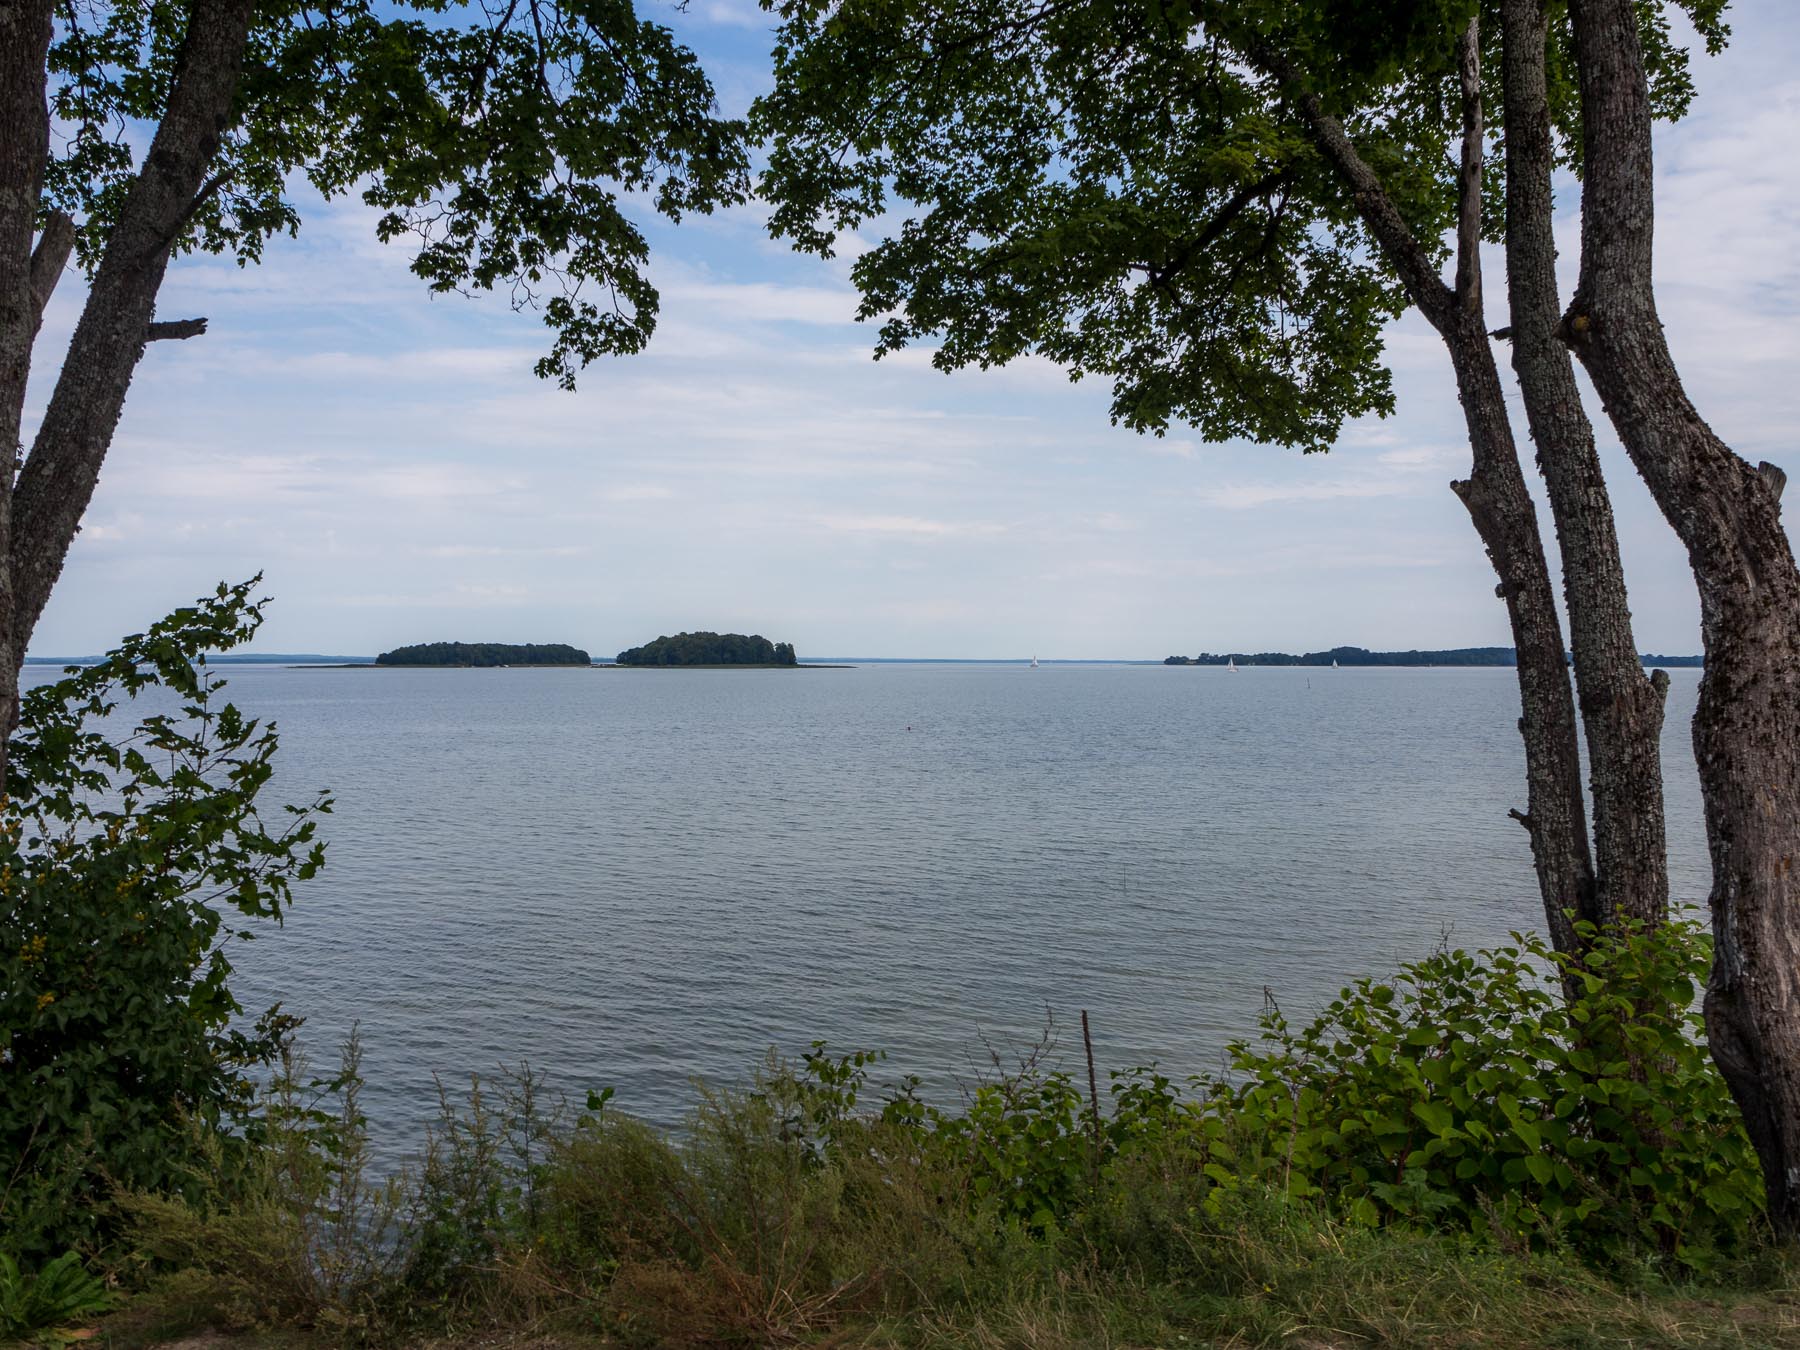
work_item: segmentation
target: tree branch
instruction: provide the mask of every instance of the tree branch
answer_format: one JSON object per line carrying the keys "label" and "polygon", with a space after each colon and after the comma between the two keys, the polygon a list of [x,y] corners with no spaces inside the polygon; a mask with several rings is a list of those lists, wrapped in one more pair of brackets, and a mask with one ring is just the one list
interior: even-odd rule
{"label": "tree branch", "polygon": [[1195,239],[1180,250],[1168,264],[1160,269],[1146,268],[1152,282],[1173,296],[1166,283],[1168,279],[1189,265],[1194,258],[1204,253],[1242,213],[1258,200],[1262,199],[1285,183],[1290,176],[1292,166],[1285,166],[1256,181],[1245,185],[1215,213]]}
{"label": "tree branch", "polygon": [[208,320],[202,317],[177,321],[154,321],[148,324],[146,330],[146,342],[162,340],[182,340],[206,334]]}
{"label": "tree branch", "polygon": [[168,249],[173,245],[176,239],[209,200],[213,197],[229,182],[231,174],[223,171],[209,178],[201,185],[179,217],[166,229],[157,241],[157,248]]}
{"label": "tree branch", "polygon": [[1253,64],[1277,82],[1294,104],[1319,150],[1348,185],[1358,212],[1395,270],[1413,303],[1441,333],[1453,319],[1457,296],[1444,282],[1428,250],[1420,243],[1372,167],[1361,156],[1338,119],[1329,113],[1286,56],[1264,41],[1254,39],[1246,44],[1245,54]]}
{"label": "tree branch", "polygon": [[1480,250],[1482,214],[1482,182],[1484,166],[1484,117],[1481,90],[1479,17],[1477,13],[1456,41],[1462,100],[1463,136],[1460,162],[1455,299],[1466,311],[1479,312],[1482,304]]}
{"label": "tree branch", "polygon": [[30,281],[34,311],[33,332],[40,326],[49,300],[65,268],[74,243],[75,229],[73,219],[63,212],[54,212],[47,222],[32,252],[30,266]]}

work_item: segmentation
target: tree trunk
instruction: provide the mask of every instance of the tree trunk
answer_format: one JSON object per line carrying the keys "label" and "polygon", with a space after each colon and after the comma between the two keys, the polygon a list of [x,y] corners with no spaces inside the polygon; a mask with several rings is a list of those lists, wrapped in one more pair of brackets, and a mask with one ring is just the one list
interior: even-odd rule
{"label": "tree trunk", "polygon": [[1505,600],[1517,654],[1521,705],[1519,729],[1527,751],[1528,805],[1521,821],[1529,832],[1546,919],[1556,950],[1575,955],[1582,949],[1570,919],[1593,914],[1595,883],[1581,783],[1576,718],[1562,631],[1535,511],[1521,468],[1498,371],[1480,312],[1459,311],[1440,330],[1451,356],[1473,453],[1471,477],[1452,486],[1467,508],[1500,580],[1496,592]]}
{"label": "tree trunk", "polygon": [[1593,922],[1624,916],[1653,927],[1665,920],[1669,898],[1660,742],[1668,677],[1662,671],[1645,678],[1634,636],[1610,499],[1568,350],[1555,338],[1561,310],[1556,280],[1553,223],[1551,126],[1545,84],[1547,29],[1542,0],[1505,0],[1502,8],[1506,167],[1506,252],[1513,362],[1559,540],[1579,708],[1588,750],[1595,862]]}
{"label": "tree trunk", "polygon": [[[52,33],[52,5],[45,0],[0,0],[0,163],[0,452],[8,461],[0,475],[0,560],[6,558],[12,536],[12,500],[31,352],[41,313],[34,284],[33,239],[49,142],[49,119],[45,96],[46,56]],[[18,716],[18,667],[25,645],[17,633],[15,594],[9,569],[0,562],[0,790],[4,785],[7,737]]]}
{"label": "tree trunk", "polygon": [[1527,776],[1527,811],[1515,814],[1528,829],[1546,920],[1557,949],[1573,954],[1580,950],[1568,915],[1593,912],[1594,876],[1581,781],[1576,719],[1561,627],[1534,507],[1523,476],[1499,376],[1483,319],[1478,248],[1483,138],[1474,24],[1458,46],[1463,68],[1465,128],[1456,287],[1447,286],[1374,172],[1334,118],[1281,54],[1261,46],[1250,53],[1253,60],[1286,87],[1315,142],[1342,182],[1374,239],[1421,312],[1443,338],[1451,357],[1472,451],[1471,476],[1451,486],[1465,504],[1499,578],[1496,591],[1506,604],[1517,655]]}
{"label": "tree trunk", "polygon": [[41,425],[16,486],[9,558],[15,610],[13,657],[17,662],[50,594],[91,498],[132,378],[149,336],[155,303],[173,245],[208,186],[205,179],[231,115],[254,5],[253,0],[197,0],[191,11],[166,110],[109,239]]}
{"label": "tree trunk", "polygon": [[1714,879],[1711,901],[1716,954],[1705,1003],[1712,1053],[1734,1094],[1763,1165],[1770,1217],[1782,1234],[1800,1234],[1800,913],[1794,865],[1800,854],[1800,574],[1779,517],[1780,470],[1750,467],[1713,433],[1686,397],[1656,314],[1652,276],[1653,184],[1649,102],[1632,0],[1577,0],[1572,5],[1582,108],[1585,167],[1580,285],[1559,331],[1586,367],[1632,460],[1686,547],[1698,586],[1706,659],[1694,729]]}

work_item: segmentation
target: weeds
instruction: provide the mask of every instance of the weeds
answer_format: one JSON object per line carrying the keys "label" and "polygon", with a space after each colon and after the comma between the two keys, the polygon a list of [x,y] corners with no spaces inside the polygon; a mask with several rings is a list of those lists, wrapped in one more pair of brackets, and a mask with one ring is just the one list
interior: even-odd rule
{"label": "weeds", "polygon": [[[881,1056],[813,1047],[797,1066],[773,1059],[742,1089],[703,1089],[681,1131],[662,1133],[617,1112],[602,1092],[571,1114],[525,1069],[439,1093],[439,1117],[417,1162],[387,1183],[370,1183],[355,1041],[333,1079],[311,1084],[289,1058],[252,1135],[257,1167],[218,1179],[210,1206],[157,1196],[127,1196],[141,1288],[214,1324],[313,1327],[335,1344],[532,1327],[638,1345],[1148,1346],[1153,1345],[1750,1345],[1800,1342],[1791,1266],[1735,1197],[1753,1193],[1753,1159],[1719,1141],[1728,1127],[1697,1047],[1672,1052],[1691,952],[1661,953],[1629,934],[1613,953],[1618,970],[1643,969],[1671,993],[1657,1022],[1612,989],[1595,991],[1578,1039],[1557,1004],[1536,998],[1521,954],[1444,954],[1389,985],[1357,984],[1315,1024],[1294,1033],[1271,1011],[1262,1048],[1237,1047],[1234,1079],[1179,1085],[1150,1069],[1114,1076],[1110,1112],[1038,1052],[971,1084],[959,1108],[923,1101],[908,1077],[882,1094],[868,1081]],[[1668,1110],[1649,1115],[1662,1155],[1634,1173],[1599,1164],[1630,1149],[1646,1084],[1700,1110],[1685,1126]],[[1655,1060],[1607,1074],[1593,1113],[1557,1097],[1576,1055],[1613,1053]],[[1538,1158],[1577,1173],[1559,1219]],[[1512,1131],[1490,1158],[1471,1139],[1502,1122]],[[1576,1209],[1613,1175],[1611,1202]]]}

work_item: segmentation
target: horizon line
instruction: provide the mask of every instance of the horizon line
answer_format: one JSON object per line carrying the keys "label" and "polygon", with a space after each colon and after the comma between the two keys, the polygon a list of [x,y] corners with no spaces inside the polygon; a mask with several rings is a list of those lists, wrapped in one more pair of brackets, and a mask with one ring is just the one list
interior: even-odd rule
{"label": "horizon line", "polygon": [[[1171,664],[1168,657],[1087,657],[987,656],[982,657],[834,655],[799,654],[801,663],[923,664],[1022,665],[1039,664],[1160,665]],[[1368,649],[1339,647],[1297,653],[1265,649],[1261,652],[1227,651],[1201,653],[1214,660],[1202,661],[1190,656],[1175,664],[1201,665],[1260,656],[1277,656],[1295,659],[1305,656],[1329,656],[1349,650],[1364,651],[1374,655],[1424,655],[1485,650],[1513,652],[1511,647],[1419,648]],[[220,664],[281,664],[301,662],[377,663],[374,655],[311,652],[227,653],[212,654],[211,661]],[[91,665],[105,658],[100,653],[71,656],[25,656],[24,665]],[[1640,662],[1702,663],[1704,653],[1683,654],[1639,652]],[[610,658],[592,657],[592,665],[617,664]],[[1494,663],[1494,668],[1513,668],[1509,663]],[[1386,663],[1365,663],[1373,667]]]}

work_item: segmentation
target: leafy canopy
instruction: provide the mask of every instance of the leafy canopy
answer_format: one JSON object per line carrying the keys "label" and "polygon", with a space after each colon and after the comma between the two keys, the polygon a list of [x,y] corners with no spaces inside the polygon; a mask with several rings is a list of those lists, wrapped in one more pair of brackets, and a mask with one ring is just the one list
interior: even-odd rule
{"label": "leafy canopy", "polygon": [[375,658],[378,665],[466,666],[552,665],[586,666],[591,664],[589,652],[564,644],[523,644],[435,642],[403,646],[380,654]]}
{"label": "leafy canopy", "polygon": [[616,658],[617,664],[627,666],[736,665],[796,665],[797,658],[793,644],[772,642],[761,635],[721,634],[707,631],[662,636],[644,645],[621,651]]}
{"label": "leafy canopy", "polygon": [[[412,267],[434,292],[501,291],[517,308],[538,307],[556,336],[537,373],[571,385],[576,371],[599,355],[639,351],[654,329],[658,296],[641,271],[648,247],[633,214],[653,211],[672,220],[745,199],[748,182],[741,124],[717,117],[710,83],[694,56],[664,27],[638,19],[629,0],[517,0],[505,5],[446,0],[312,4],[283,0],[258,7],[231,124],[223,130],[210,180],[174,245],[257,262],[269,237],[299,228],[292,187],[301,178],[329,199],[353,192],[382,213],[376,230],[384,241],[411,235],[420,244]],[[48,64],[54,135],[42,206],[76,218],[78,258],[94,267],[132,179],[138,129],[163,117],[191,7],[166,0],[57,0],[58,25]]]}
{"label": "leafy canopy", "polygon": [[1399,292],[1357,252],[1353,219],[1326,191],[1323,168],[1296,124],[1278,114],[1219,42],[1194,40],[1187,24],[1151,6],[1043,3],[1023,9],[1004,0],[919,0],[831,5],[793,0],[781,6],[775,89],[753,112],[753,128],[771,141],[763,192],[777,203],[770,227],[805,248],[829,255],[841,234],[872,224],[892,231],[853,265],[865,318],[881,317],[880,353],[941,333],[939,368],[1001,364],[1030,353],[1113,379],[1113,419],[1160,433],[1175,419],[1194,422],[1215,439],[1236,435],[1323,449],[1343,419],[1392,407],[1388,376],[1378,366],[1380,327],[1400,309]]}
{"label": "leafy canopy", "polygon": [[[1396,279],[1363,233],[1355,201],[1319,155],[1287,89],[1267,76],[1267,53],[1279,53],[1345,126],[1418,238],[1441,259],[1456,209],[1457,144],[1462,132],[1455,41],[1479,10],[1490,49],[1501,31],[1493,0],[1030,0],[764,0],[780,18],[775,89],[752,109],[751,128],[770,145],[761,191],[775,202],[771,232],[828,257],[846,233],[868,229],[882,235],[852,266],[864,318],[881,320],[877,355],[930,338],[939,369],[1002,364],[1031,353],[1112,382],[1114,422],[1158,433],[1183,420],[1215,440],[1233,437],[1325,450],[1346,419],[1393,410],[1381,329],[1406,306]],[[1669,36],[1668,11],[1686,9],[1711,47],[1723,41],[1722,0],[1642,6],[1657,109],[1678,116],[1692,94],[1684,50]],[[1563,7],[1553,3],[1553,107],[1564,162],[1574,164],[1579,137]],[[1487,221],[1499,229],[1502,178],[1489,174]],[[1497,134],[1498,88],[1485,99]],[[1498,52],[1483,67],[1497,79]]]}

